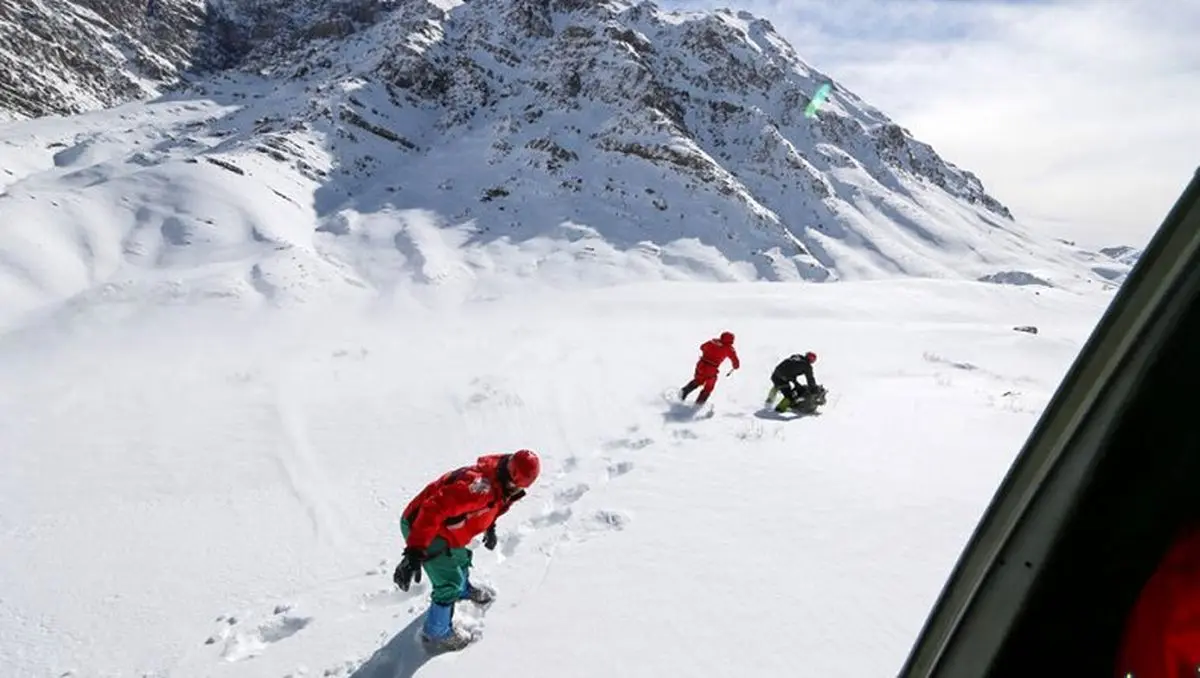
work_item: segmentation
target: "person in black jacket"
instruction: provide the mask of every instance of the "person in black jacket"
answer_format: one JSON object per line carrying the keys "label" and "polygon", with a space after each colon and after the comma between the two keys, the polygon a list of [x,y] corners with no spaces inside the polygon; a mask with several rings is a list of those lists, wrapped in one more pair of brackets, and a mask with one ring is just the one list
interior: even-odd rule
{"label": "person in black jacket", "polygon": [[[782,413],[787,411],[803,401],[810,395],[818,395],[823,393],[824,389],[818,385],[814,377],[812,366],[816,360],[816,354],[810,351],[804,354],[793,354],[779,363],[775,368],[771,376],[772,387],[766,399],[766,406],[771,406],[777,394],[782,393],[784,398],[775,406],[775,411]],[[803,386],[797,382],[802,374],[807,382]],[[816,407],[809,407],[809,412]]]}

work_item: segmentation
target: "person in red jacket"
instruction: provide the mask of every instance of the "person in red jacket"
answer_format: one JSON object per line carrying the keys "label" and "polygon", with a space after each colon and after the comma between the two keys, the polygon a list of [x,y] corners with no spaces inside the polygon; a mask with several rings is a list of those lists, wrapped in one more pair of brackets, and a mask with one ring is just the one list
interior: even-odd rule
{"label": "person in red jacket", "polygon": [[740,369],[740,360],[734,348],[734,334],[726,330],[717,338],[711,339],[705,342],[700,346],[701,356],[695,366],[693,379],[681,389],[680,398],[685,401],[692,391],[702,386],[696,405],[703,405],[711,395],[715,387],[719,374],[721,364],[727,358],[731,361],[733,370]]}
{"label": "person in red jacket", "polygon": [[1200,524],[1194,524],[1180,532],[1152,575],[1141,590],[1139,597],[1127,618],[1117,662],[1113,675],[1117,678],[1194,678],[1200,674]]}
{"label": "person in red jacket", "polygon": [[430,651],[458,650],[470,643],[472,638],[455,630],[453,623],[453,605],[460,600],[470,600],[480,605],[488,605],[494,597],[493,591],[475,586],[468,580],[473,554],[467,546],[477,535],[484,534],[483,545],[493,551],[497,544],[495,524],[536,480],[540,472],[540,460],[534,452],[523,449],[514,453],[480,456],[475,464],[446,473],[425,487],[404,509],[401,521],[401,531],[406,541],[403,556],[394,573],[394,581],[401,590],[408,591],[412,582],[420,583],[422,569],[428,574],[432,589],[432,603],[426,616],[422,632],[422,640]]}

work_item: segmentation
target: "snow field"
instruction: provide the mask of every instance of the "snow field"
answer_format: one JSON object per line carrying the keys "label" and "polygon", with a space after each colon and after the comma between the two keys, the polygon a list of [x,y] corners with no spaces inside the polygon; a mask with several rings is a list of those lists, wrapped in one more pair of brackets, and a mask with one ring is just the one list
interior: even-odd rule
{"label": "snow field", "polygon": [[[906,281],[827,285],[647,283],[592,290],[533,291],[492,301],[437,306],[431,297],[372,313],[314,306],[290,311],[157,309],[102,323],[107,307],[0,337],[0,439],[4,447],[0,492],[0,661],[8,675],[139,676],[565,676],[888,675],[897,669],[984,506],[1108,298],[974,283]],[[412,495],[439,474],[485,453],[535,448],[543,456],[543,478],[500,523],[497,551],[476,550],[474,576],[497,587],[499,598],[485,614],[460,604],[459,621],[484,628],[482,642],[462,653],[422,661],[414,637],[428,599],[428,581],[404,595],[390,579],[402,548],[397,516]],[[699,343],[725,328],[736,332],[744,369],[718,383],[712,419],[674,417],[661,395],[689,379]],[[817,378],[831,390],[821,415],[787,422],[760,411],[775,361],[806,348],[818,352]],[[1038,336],[1011,331],[1024,323],[1039,326]]]}

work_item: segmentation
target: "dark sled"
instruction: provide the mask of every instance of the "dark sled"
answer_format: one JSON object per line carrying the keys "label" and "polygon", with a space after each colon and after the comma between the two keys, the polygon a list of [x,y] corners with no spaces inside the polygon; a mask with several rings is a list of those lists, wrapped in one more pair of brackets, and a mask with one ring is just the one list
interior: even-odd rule
{"label": "dark sled", "polygon": [[788,411],[780,412],[773,407],[765,407],[754,414],[757,418],[768,419],[783,421],[792,420],[820,415],[819,408],[825,405],[827,401],[827,390],[823,387],[819,387],[816,391],[807,395],[805,399],[795,404]]}

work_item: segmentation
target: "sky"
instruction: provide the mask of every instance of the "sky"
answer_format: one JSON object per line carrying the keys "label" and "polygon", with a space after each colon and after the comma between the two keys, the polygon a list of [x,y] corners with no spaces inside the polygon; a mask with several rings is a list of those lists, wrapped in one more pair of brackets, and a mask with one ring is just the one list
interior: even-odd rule
{"label": "sky", "polygon": [[1200,0],[789,0],[675,0],[660,3],[665,8],[747,10],[770,21],[806,62],[875,106],[951,162],[977,174],[990,194],[1010,207],[1017,219],[1085,245],[1145,245],[1200,164],[1200,20]]}

